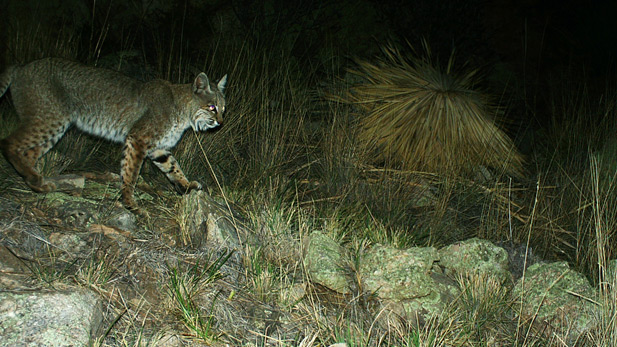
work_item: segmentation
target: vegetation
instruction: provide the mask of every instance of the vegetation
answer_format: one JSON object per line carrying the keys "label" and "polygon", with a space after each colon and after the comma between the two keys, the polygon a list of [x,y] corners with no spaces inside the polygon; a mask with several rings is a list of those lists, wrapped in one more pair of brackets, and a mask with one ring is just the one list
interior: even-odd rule
{"label": "vegetation", "polygon": [[210,342],[216,339],[212,331],[214,316],[211,314],[205,315],[202,311],[195,303],[194,299],[204,288],[224,276],[218,271],[222,265],[228,260],[231,254],[224,254],[212,262],[207,262],[206,266],[202,268],[199,263],[195,264],[184,274],[179,273],[178,269],[174,268],[170,270],[168,287],[169,295],[173,302],[172,306],[177,307],[180,316],[185,326],[193,336],[206,342]]}
{"label": "vegetation", "polygon": [[406,170],[435,172],[445,176],[478,170],[479,165],[490,166],[522,177],[523,160],[509,137],[495,125],[493,118],[498,112],[491,104],[487,95],[475,90],[477,69],[459,76],[455,72],[455,61],[453,53],[445,69],[440,69],[432,59],[427,45],[424,57],[415,57],[410,64],[398,49],[391,47],[385,48],[385,58],[378,65],[365,61],[360,61],[358,70],[351,71],[365,81],[353,87],[345,100],[360,107],[362,111],[358,121],[360,142],[366,146],[376,145],[374,158],[378,161],[399,163]]}
{"label": "vegetation", "polygon": [[[298,46],[311,41],[300,29],[307,23],[277,27],[275,32],[254,30],[244,36],[235,31],[217,31],[210,22],[209,35],[190,41],[181,34],[199,26],[180,15],[187,9],[152,1],[163,8],[116,9],[126,5],[103,1],[82,13],[87,19],[70,25],[60,19],[31,26],[26,18],[15,18],[6,34],[7,62],[21,62],[44,56],[61,56],[119,69],[137,78],[157,76],[177,82],[188,82],[195,71],[206,71],[210,77],[228,74],[226,123],[219,131],[200,134],[187,133],[175,152],[188,177],[206,183],[212,195],[225,199],[249,218],[247,225],[268,246],[246,249],[244,292],[265,305],[275,302],[298,320],[304,334],[295,341],[261,341],[262,345],[325,346],[343,341],[350,346],[413,346],[560,345],[558,337],[535,336],[530,327],[510,316],[512,309],[505,288],[481,278],[459,279],[463,294],[448,311],[420,325],[391,318],[386,326],[375,324],[381,313],[370,311],[370,295],[358,287],[351,297],[340,298],[307,285],[305,299],[296,300],[297,283],[309,283],[302,271],[302,261],[298,246],[312,229],[322,229],[339,240],[360,260],[363,249],[378,243],[407,247],[414,245],[443,245],[476,236],[514,247],[521,245],[534,255],[547,260],[566,260],[601,288],[602,297],[598,303],[597,330],[581,338],[598,346],[611,346],[617,337],[615,318],[616,282],[607,265],[617,249],[617,168],[614,135],[617,120],[616,93],[610,86],[598,91],[587,85],[584,77],[571,75],[569,83],[548,81],[551,92],[543,108],[533,103],[541,92],[527,88],[521,76],[515,92],[505,88],[491,92],[505,95],[499,106],[476,86],[485,85],[475,72],[451,76],[458,66],[452,58],[444,69],[429,57],[410,60],[403,47],[389,46],[378,62],[367,57],[350,64],[297,54]],[[114,281],[121,260],[102,250],[85,261],[62,260],[50,250],[50,258],[27,263],[34,277],[50,286],[70,282],[94,289],[106,299],[116,317],[101,345],[139,345],[158,321],[138,301],[125,301]],[[173,265],[166,274],[169,312],[185,330],[186,337],[214,344],[243,339],[221,329],[209,307],[198,307],[194,300],[204,289],[225,280],[218,271],[228,256],[183,270]],[[46,174],[91,171],[118,171],[121,148],[71,131],[42,161]],[[524,160],[510,137],[512,129],[495,120],[521,108],[535,136],[533,149]],[[142,171],[145,180],[158,187],[167,187],[164,176],[148,164]],[[3,130],[17,123],[6,97],[0,102]],[[2,187],[21,184],[16,174],[4,163],[0,172]],[[321,54],[335,56],[336,48],[326,47]],[[549,119],[542,127],[533,122],[536,118]],[[150,31],[158,23],[163,23],[166,30]],[[183,244],[191,244],[190,238],[182,233]],[[346,66],[355,75],[344,78]],[[60,34],[52,34],[51,27],[60,27]],[[325,17],[334,9],[321,8]],[[126,18],[112,18],[122,12]]]}

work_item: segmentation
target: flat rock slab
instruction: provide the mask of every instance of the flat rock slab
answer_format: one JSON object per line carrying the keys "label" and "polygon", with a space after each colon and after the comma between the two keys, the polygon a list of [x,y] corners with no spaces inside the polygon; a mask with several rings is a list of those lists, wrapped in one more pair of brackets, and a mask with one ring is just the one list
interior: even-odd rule
{"label": "flat rock slab", "polygon": [[47,182],[55,183],[57,191],[68,192],[76,192],[80,193],[83,191],[85,184],[85,180],[84,176],[73,174],[68,174],[64,175],[60,175],[52,177],[46,177],[45,180]]}
{"label": "flat rock slab", "polygon": [[86,290],[76,290],[72,291],[52,292],[0,292],[0,347],[45,346],[87,346],[92,340],[102,321],[99,298],[91,292]]}

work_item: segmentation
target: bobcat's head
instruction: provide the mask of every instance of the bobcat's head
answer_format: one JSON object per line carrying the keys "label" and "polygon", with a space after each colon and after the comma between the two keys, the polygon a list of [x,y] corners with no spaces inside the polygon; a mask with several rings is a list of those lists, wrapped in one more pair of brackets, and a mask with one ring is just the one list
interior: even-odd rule
{"label": "bobcat's head", "polygon": [[225,102],[224,91],[227,80],[227,75],[223,76],[216,85],[213,83],[211,84],[206,74],[202,72],[196,78],[192,86],[193,92],[193,99],[197,101],[199,108],[194,114],[191,120],[191,127],[196,131],[202,131],[222,125],[223,121],[222,117],[225,110]]}

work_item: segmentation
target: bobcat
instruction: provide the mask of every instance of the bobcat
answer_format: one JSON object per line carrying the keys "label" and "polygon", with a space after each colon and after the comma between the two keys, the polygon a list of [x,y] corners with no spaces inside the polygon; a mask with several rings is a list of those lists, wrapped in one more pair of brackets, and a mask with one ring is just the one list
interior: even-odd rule
{"label": "bobcat", "polygon": [[169,150],[177,144],[185,130],[203,131],[221,125],[225,106],[224,90],[228,75],[223,76],[217,84],[211,83],[203,72],[198,75],[192,84],[175,84],[162,80],[156,80],[144,83],[112,70],[90,67],[62,59],[46,58],[21,66],[9,67],[0,77],[0,97],[10,88],[14,106],[22,122],[20,126],[7,137],[0,141],[0,150],[33,191],[40,192],[51,192],[57,187],[51,182],[46,182],[34,167],[35,163],[60,139],[70,126],[74,125],[80,130],[112,141],[124,143],[121,171],[122,182],[121,193],[124,206],[130,210],[139,210],[132,193],[145,157],[149,157],[174,185],[180,193],[202,188],[201,184],[195,181],[189,182]]}

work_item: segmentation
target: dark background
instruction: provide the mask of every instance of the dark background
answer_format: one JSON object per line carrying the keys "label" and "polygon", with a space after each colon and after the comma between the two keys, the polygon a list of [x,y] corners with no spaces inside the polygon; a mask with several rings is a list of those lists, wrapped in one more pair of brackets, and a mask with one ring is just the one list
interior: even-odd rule
{"label": "dark background", "polygon": [[11,56],[12,48],[7,46],[9,32],[28,26],[47,34],[71,31],[80,42],[80,58],[87,58],[100,35],[104,30],[104,42],[99,55],[105,56],[121,50],[134,49],[144,50],[144,56],[152,57],[158,46],[186,45],[189,54],[197,54],[209,49],[219,38],[264,41],[277,40],[305,64],[315,63],[324,54],[369,57],[377,52],[379,46],[389,41],[400,43],[407,41],[415,48],[424,37],[438,55],[446,58],[454,47],[462,58],[479,65],[506,62],[521,70],[524,64],[544,71],[556,66],[578,64],[584,65],[594,74],[601,75],[610,72],[613,67],[617,34],[617,1],[494,0],[442,1],[423,0],[407,1],[344,1],[287,0],[253,1],[242,0],[222,1],[166,1],[146,0],[112,1],[108,0],[90,1],[69,0],[61,1],[5,1],[0,2],[4,59],[14,60],[22,57]]}
{"label": "dark background", "polygon": [[[246,0],[174,1],[146,0],[114,1],[110,0],[18,1],[2,0],[0,4],[0,68],[12,63],[20,63],[50,55],[65,55],[69,58],[100,66],[121,67],[124,72],[136,78],[147,79],[158,77],[185,82],[194,71],[208,70],[217,63],[214,52],[230,52],[244,44],[257,45],[271,52],[281,52],[281,57],[294,59],[300,76],[310,70],[317,79],[327,80],[336,70],[341,76],[353,63],[352,58],[373,59],[379,56],[381,47],[393,43],[405,53],[422,50],[421,40],[427,41],[435,58],[445,64],[453,50],[460,64],[481,69],[488,91],[504,96],[510,110],[507,115],[516,123],[545,126],[552,106],[545,102],[556,87],[565,83],[585,85],[592,93],[601,93],[614,84],[617,29],[617,1],[494,0],[444,1],[426,0],[404,1],[350,1],[285,0],[251,1]],[[68,39],[75,48],[67,52],[50,47]]]}

